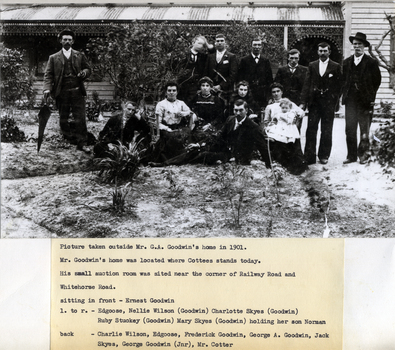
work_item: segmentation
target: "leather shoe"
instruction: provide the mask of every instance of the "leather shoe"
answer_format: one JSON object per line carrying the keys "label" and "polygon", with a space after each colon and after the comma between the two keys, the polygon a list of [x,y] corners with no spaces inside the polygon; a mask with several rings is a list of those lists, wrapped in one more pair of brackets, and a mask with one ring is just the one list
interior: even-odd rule
{"label": "leather shoe", "polygon": [[343,164],[347,164],[352,163],[357,161],[355,160],[349,159],[347,158],[344,162],[343,160]]}
{"label": "leather shoe", "polygon": [[359,163],[363,165],[364,164],[368,163],[368,158],[361,158],[359,162]]}
{"label": "leather shoe", "polygon": [[322,159],[320,159],[320,163],[323,164],[327,164],[328,163],[328,159],[324,158]]}

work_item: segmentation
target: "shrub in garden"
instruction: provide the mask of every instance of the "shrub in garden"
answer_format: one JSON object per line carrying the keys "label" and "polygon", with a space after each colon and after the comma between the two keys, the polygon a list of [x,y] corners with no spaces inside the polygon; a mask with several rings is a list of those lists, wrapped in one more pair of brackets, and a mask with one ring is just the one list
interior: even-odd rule
{"label": "shrub in garden", "polygon": [[129,194],[131,189],[129,187],[131,184],[131,182],[126,183],[123,188],[119,188],[117,185],[112,193],[112,208],[118,213],[120,213],[125,212],[126,208],[126,198],[128,194]]}
{"label": "shrub in garden", "polygon": [[92,63],[93,71],[100,76],[107,76],[114,85],[118,96],[122,99],[128,99],[139,102],[150,96],[154,101],[158,101],[162,96],[164,86],[167,81],[174,80],[183,73],[184,68],[181,59],[190,46],[193,37],[199,34],[206,36],[210,43],[214,42],[215,34],[222,32],[228,37],[229,50],[240,57],[250,52],[252,39],[256,37],[262,38],[264,45],[264,55],[273,63],[280,63],[284,56],[285,50],[281,39],[268,32],[266,28],[239,22],[233,22],[229,24],[206,27],[192,26],[188,24],[150,23],[136,22],[112,26],[105,38],[90,39],[86,52]]}
{"label": "shrub in garden", "polygon": [[379,148],[377,154],[377,159],[380,164],[385,167],[385,171],[391,173],[394,171],[390,168],[395,168],[395,115],[392,114],[391,118],[383,123],[380,127],[376,132],[376,137],[380,140],[379,144]]}
{"label": "shrub in garden", "polygon": [[1,117],[1,142],[21,142],[26,141],[26,138],[24,132],[19,129],[13,117],[11,116],[6,115]]}
{"label": "shrub in garden", "polygon": [[391,118],[391,112],[393,104],[393,102],[384,101],[380,101],[380,106],[378,110],[378,115],[383,118]]}
{"label": "shrub in garden", "polygon": [[225,200],[229,206],[233,221],[232,223],[235,228],[239,228],[241,226],[240,219],[243,206],[243,201],[249,187],[249,182],[252,177],[246,168],[234,162],[230,162],[219,165],[214,171],[213,183],[215,192],[216,190]]}
{"label": "shrub in garden", "polygon": [[14,107],[31,108],[34,106],[35,94],[33,87],[34,79],[33,73],[29,71],[28,67],[23,58],[24,53],[20,51],[6,48],[3,48],[0,52],[1,78],[0,84],[1,94],[1,108],[16,108]]}
{"label": "shrub in garden", "polygon": [[138,175],[139,171],[140,155],[139,144],[135,142],[131,142],[127,147],[120,142],[118,144],[114,144],[108,152],[108,156],[106,158],[98,159],[94,159],[94,164],[99,170],[99,177],[105,182],[118,184],[127,181],[132,182],[134,178]]}

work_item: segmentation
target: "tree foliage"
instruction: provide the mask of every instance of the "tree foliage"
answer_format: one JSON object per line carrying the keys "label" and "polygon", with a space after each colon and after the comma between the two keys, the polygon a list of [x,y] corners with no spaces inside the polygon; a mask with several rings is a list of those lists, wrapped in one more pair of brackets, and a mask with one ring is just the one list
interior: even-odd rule
{"label": "tree foliage", "polygon": [[19,107],[32,108],[34,104],[35,94],[34,90],[33,90],[34,76],[29,70],[27,65],[24,61],[24,52],[13,49],[4,48],[0,53],[1,75],[1,80],[0,84],[1,92],[1,108],[12,108]]}
{"label": "tree foliage", "polygon": [[269,33],[265,33],[261,27],[249,25],[245,23],[234,22],[213,27],[206,27],[192,26],[188,24],[150,23],[136,21],[128,24],[114,25],[104,38],[91,39],[87,47],[87,54],[93,62],[94,72],[102,76],[108,76],[110,80],[115,86],[119,97],[123,99],[131,99],[135,101],[140,101],[148,95],[152,97],[154,101],[158,101],[162,96],[164,84],[170,80],[177,80],[177,76],[181,74],[183,69],[181,59],[190,46],[193,37],[199,34],[206,36],[210,43],[214,43],[215,34],[220,32],[226,35],[230,51],[241,57],[250,51],[252,38],[259,37],[264,40],[264,55],[272,61],[278,63],[283,59],[284,49],[280,39]]}
{"label": "tree foliage", "polygon": [[371,56],[375,58],[378,62],[380,66],[388,71],[390,76],[390,87],[395,91],[395,60],[392,56],[389,61],[382,53],[380,48],[385,38],[389,35],[393,45],[395,46],[395,16],[390,15],[385,13],[386,20],[388,21],[390,28],[383,34],[381,39],[379,43],[375,46],[371,45],[369,48],[369,52]]}

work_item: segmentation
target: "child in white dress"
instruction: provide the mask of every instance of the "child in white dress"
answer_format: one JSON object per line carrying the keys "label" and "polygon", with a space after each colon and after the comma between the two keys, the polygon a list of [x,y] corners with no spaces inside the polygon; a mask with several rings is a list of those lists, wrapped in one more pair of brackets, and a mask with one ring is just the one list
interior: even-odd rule
{"label": "child in white dress", "polygon": [[285,98],[280,100],[281,113],[278,113],[273,117],[271,122],[266,129],[267,136],[277,141],[284,143],[294,143],[296,139],[300,139],[300,134],[298,129],[296,125],[297,116],[295,111],[291,110],[292,102],[288,99]]}

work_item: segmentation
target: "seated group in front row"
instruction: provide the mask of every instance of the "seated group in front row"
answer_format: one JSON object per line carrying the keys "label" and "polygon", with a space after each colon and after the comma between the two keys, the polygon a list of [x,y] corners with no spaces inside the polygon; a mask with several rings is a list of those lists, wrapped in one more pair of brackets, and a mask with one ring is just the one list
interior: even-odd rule
{"label": "seated group in front row", "polygon": [[250,96],[248,83],[244,81],[239,83],[226,108],[224,100],[213,90],[213,80],[204,76],[199,82],[200,89],[189,106],[177,99],[178,85],[172,81],[165,85],[166,98],[157,104],[155,112],[158,122],[160,136],[158,141],[149,147],[151,137],[149,133],[150,128],[145,119],[135,112],[135,104],[129,102],[125,104],[125,112],[112,117],[107,123],[100,135],[100,142],[95,147],[95,157],[103,157],[108,149],[108,145],[117,141],[130,142],[133,138],[136,130],[139,134],[138,139],[142,140],[147,149],[144,156],[143,163],[155,166],[190,164],[203,164],[212,165],[218,162],[226,162],[233,158],[240,164],[250,164],[255,151],[259,151],[261,157],[267,167],[271,167],[269,151],[273,158],[294,174],[299,174],[308,169],[300,145],[300,122],[304,112],[289,100],[281,100],[283,87],[275,82],[272,87],[273,102],[267,106],[263,116],[258,119],[259,109]]}

